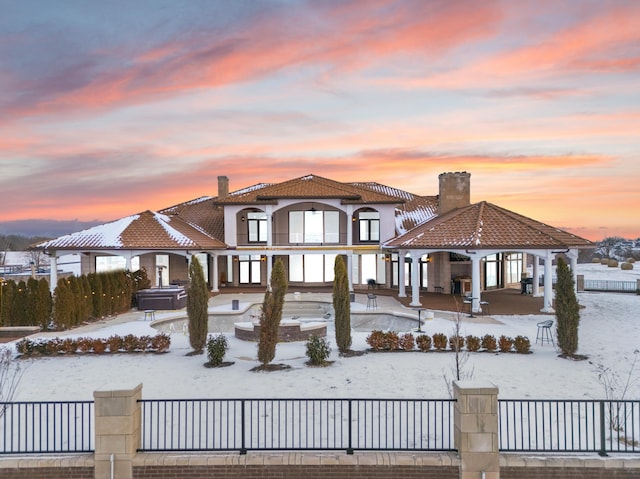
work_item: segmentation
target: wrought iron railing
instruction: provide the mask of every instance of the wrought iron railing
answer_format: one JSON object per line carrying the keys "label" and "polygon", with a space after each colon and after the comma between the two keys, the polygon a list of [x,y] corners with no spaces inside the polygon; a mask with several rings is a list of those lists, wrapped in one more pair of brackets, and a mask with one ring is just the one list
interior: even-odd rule
{"label": "wrought iron railing", "polygon": [[[349,453],[358,450],[455,451],[453,439],[455,400],[421,399],[189,399],[185,400],[141,400],[141,451],[238,451],[244,453],[250,450],[345,450]],[[590,400],[513,400],[498,400],[499,448],[501,452],[590,453],[640,453],[640,401]],[[63,402],[26,402],[0,403],[0,454],[63,453],[93,452],[95,448],[94,403],[90,401],[67,401]]]}
{"label": "wrought iron railing", "polygon": [[638,285],[636,281],[606,280],[596,280],[584,279],[584,290],[587,291],[615,292],[630,293],[638,293]]}
{"label": "wrought iron railing", "polygon": [[140,449],[144,451],[168,451],[237,450],[243,453],[249,450],[345,450],[350,453],[356,450],[399,450],[444,451],[453,450],[453,400],[370,399],[195,399],[191,400],[142,400],[142,444]]}
{"label": "wrought iron railing", "polygon": [[90,452],[94,451],[94,403],[90,401],[65,401],[63,402],[22,402],[0,403],[0,454],[62,453]]}
{"label": "wrought iron railing", "polygon": [[608,452],[624,453],[640,453],[640,401],[570,400],[499,400],[499,450],[504,451],[537,452],[596,452],[605,456]]}

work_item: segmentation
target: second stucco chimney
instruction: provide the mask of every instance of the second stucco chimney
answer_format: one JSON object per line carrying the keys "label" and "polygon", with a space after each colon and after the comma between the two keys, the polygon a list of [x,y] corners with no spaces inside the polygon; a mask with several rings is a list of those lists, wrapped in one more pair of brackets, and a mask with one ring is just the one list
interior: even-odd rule
{"label": "second stucco chimney", "polygon": [[455,209],[466,206],[470,204],[470,173],[464,172],[448,172],[439,175],[439,215],[443,214]]}
{"label": "second stucco chimney", "polygon": [[224,198],[228,196],[229,190],[229,180],[227,176],[218,176],[218,198],[220,199]]}

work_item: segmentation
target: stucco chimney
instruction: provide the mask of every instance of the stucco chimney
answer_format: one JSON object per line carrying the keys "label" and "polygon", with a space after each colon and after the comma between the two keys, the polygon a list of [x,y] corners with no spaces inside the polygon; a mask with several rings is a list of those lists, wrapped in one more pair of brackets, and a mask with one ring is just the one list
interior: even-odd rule
{"label": "stucco chimney", "polygon": [[447,172],[439,175],[439,214],[444,214],[454,209],[466,206],[470,204],[470,173],[464,172]]}
{"label": "stucco chimney", "polygon": [[218,176],[218,197],[219,199],[224,198],[228,196],[229,190],[229,180],[227,176]]}

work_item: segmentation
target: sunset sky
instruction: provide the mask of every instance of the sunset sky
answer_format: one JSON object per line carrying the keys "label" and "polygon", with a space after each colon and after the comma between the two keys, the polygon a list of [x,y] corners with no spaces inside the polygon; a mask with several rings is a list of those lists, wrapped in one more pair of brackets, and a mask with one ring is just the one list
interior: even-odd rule
{"label": "sunset sky", "polygon": [[439,173],[450,171],[471,172],[471,201],[487,201],[595,241],[607,236],[640,237],[640,1],[590,0],[561,1],[309,0],[0,0],[0,222],[29,219],[108,221],[149,209],[155,210],[201,196],[217,194],[217,176],[228,175],[231,191],[260,182],[276,182],[312,173],[341,181],[375,181],[422,195],[437,195]]}

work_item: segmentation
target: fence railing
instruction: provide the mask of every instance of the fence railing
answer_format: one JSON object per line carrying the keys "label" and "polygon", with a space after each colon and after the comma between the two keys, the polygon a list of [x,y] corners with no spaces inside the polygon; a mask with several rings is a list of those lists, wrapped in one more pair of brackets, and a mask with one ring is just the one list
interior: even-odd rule
{"label": "fence railing", "polygon": [[94,401],[69,401],[67,402],[22,402],[0,403],[0,454],[61,453],[91,452],[95,450],[94,441]]}
{"label": "fence railing", "polygon": [[584,290],[587,291],[619,292],[628,293],[634,293],[638,292],[638,285],[636,281],[606,280],[594,280],[584,279]]}
{"label": "fence railing", "polygon": [[399,450],[444,451],[453,450],[453,400],[369,399],[198,399],[194,400],[142,400],[142,451],[168,451],[237,450],[243,453],[249,450],[345,450],[349,452],[356,450]]}
{"label": "fence railing", "polygon": [[[420,399],[195,399],[191,400],[141,400],[141,443],[139,451],[239,451],[243,453],[251,450],[374,450],[453,451],[454,400]],[[552,452],[640,453],[640,401],[590,400],[498,400],[499,450],[505,452]],[[66,402],[26,402],[0,403],[0,454],[63,453],[91,452],[95,450],[94,402],[90,401],[70,401]]]}
{"label": "fence railing", "polygon": [[499,400],[499,450],[504,451],[535,452],[596,452],[602,455],[611,452],[640,453],[640,401],[568,400]]}

